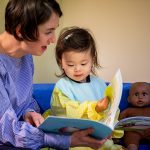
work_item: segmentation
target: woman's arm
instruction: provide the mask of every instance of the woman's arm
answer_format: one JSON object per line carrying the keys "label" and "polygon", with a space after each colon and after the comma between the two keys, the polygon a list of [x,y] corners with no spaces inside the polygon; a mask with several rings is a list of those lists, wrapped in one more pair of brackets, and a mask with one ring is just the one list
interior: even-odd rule
{"label": "woman's arm", "polygon": [[70,143],[70,137],[66,136],[57,135],[51,134],[46,134],[41,131],[37,128],[34,127],[28,123],[27,122],[19,121],[18,117],[13,108],[13,106],[10,101],[9,96],[6,90],[5,91],[5,87],[1,78],[0,79],[0,101],[1,105],[0,112],[0,141],[3,143],[9,143],[16,147],[21,147],[34,149],[38,149],[41,147],[46,146],[54,148],[62,148],[61,146],[63,145],[66,150],[69,147]]}

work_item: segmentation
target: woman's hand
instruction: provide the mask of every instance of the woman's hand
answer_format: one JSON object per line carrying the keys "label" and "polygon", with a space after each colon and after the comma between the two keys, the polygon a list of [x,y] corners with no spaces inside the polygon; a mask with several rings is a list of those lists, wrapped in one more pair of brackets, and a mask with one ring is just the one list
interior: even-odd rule
{"label": "woman's hand", "polygon": [[36,112],[27,112],[24,117],[24,120],[34,126],[38,127],[39,125],[43,123],[44,119],[41,114],[40,114]]}
{"label": "woman's hand", "polygon": [[98,140],[97,140],[89,136],[90,135],[92,134],[93,130],[94,129],[89,128],[91,129],[88,129],[80,131],[74,132],[71,137],[71,147],[89,147],[95,150],[96,150],[102,146],[106,141],[108,139]]}
{"label": "woman's hand", "polygon": [[96,106],[95,109],[97,112],[98,113],[103,111],[107,109],[108,107],[109,101],[107,97],[104,98],[98,101]]}

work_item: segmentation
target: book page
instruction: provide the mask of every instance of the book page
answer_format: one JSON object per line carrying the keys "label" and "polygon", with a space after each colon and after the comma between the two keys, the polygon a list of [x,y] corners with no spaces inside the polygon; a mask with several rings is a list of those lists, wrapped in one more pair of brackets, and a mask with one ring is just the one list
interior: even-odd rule
{"label": "book page", "polygon": [[115,75],[111,82],[110,83],[107,87],[105,91],[105,96],[107,96],[109,98],[110,102],[109,110],[107,116],[108,114],[108,116],[104,122],[107,125],[112,129],[114,129],[114,125],[116,124],[115,121],[116,114],[118,109],[121,98],[123,85],[122,84],[122,78],[120,70],[118,70]]}
{"label": "book page", "polygon": [[138,117],[131,117],[123,119],[118,122],[115,127],[117,129],[122,129],[126,131],[140,130],[144,130],[150,128],[150,117],[136,116]]}

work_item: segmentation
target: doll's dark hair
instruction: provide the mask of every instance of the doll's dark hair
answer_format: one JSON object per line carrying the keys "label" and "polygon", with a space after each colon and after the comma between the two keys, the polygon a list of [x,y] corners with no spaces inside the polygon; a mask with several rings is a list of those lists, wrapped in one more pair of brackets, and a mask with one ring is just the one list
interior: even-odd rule
{"label": "doll's dark hair", "polygon": [[[7,32],[11,34],[18,40],[37,41],[38,39],[39,34],[38,31],[38,26],[46,22],[51,16],[53,12],[57,14],[60,18],[62,16],[62,12],[58,3],[54,0],[9,0],[5,10],[5,29]],[[16,32],[17,27],[19,27],[21,35],[21,37],[18,36]]]}
{"label": "doll's dark hair", "polygon": [[72,51],[72,50],[76,52],[84,52],[88,50],[92,51],[91,52],[91,54],[93,61],[93,65],[91,73],[93,73],[95,76],[96,74],[95,68],[99,68],[100,66],[98,62],[96,46],[94,39],[92,35],[88,29],[81,28],[77,27],[69,27],[62,29],[62,31],[61,31],[57,42],[56,47],[55,55],[57,63],[61,70],[62,74],[59,76],[64,76],[65,74],[61,66],[61,62],[62,56],[64,52]]}
{"label": "doll's dark hair", "polygon": [[138,86],[143,86],[144,85],[149,87],[149,93],[150,91],[150,83],[146,82],[136,82],[132,83],[132,84],[129,91],[129,96],[132,95],[132,91]]}

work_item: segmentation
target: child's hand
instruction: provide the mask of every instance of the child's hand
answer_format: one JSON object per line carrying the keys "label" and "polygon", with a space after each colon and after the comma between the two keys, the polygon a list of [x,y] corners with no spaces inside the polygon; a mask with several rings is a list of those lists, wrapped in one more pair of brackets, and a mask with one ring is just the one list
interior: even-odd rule
{"label": "child's hand", "polygon": [[103,111],[107,109],[108,107],[109,102],[108,97],[106,97],[98,101],[96,106],[95,109],[98,113]]}

